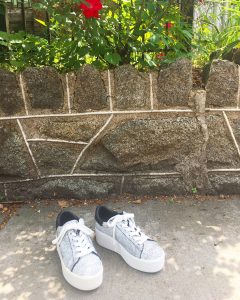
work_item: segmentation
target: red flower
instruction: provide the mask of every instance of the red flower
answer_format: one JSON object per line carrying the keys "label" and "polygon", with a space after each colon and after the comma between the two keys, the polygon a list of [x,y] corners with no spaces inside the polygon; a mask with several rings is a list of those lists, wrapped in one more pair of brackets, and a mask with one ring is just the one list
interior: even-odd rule
{"label": "red flower", "polygon": [[174,27],[174,23],[170,22],[168,22],[164,24],[164,26],[166,29],[170,29],[170,28]]}
{"label": "red flower", "polygon": [[99,18],[99,15],[98,11],[102,9],[102,5],[100,0],[86,0],[84,1],[88,3],[87,5],[83,3],[80,4],[79,7],[82,11],[83,13],[86,18]]}
{"label": "red flower", "polygon": [[165,54],[161,52],[159,53],[157,53],[156,56],[157,59],[162,60],[164,58]]}

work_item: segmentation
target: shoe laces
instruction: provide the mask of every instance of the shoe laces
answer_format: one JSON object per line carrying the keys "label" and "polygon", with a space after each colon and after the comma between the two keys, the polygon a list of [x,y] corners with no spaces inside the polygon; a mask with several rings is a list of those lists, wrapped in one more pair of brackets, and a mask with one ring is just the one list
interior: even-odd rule
{"label": "shoe laces", "polygon": [[65,224],[59,234],[52,242],[55,245],[59,245],[67,232],[69,232],[69,237],[75,253],[77,257],[78,258],[86,255],[94,251],[96,251],[95,250],[89,239],[89,237],[94,238],[94,233],[91,229],[84,225],[84,220],[80,218],[78,222],[69,222]]}
{"label": "shoe laces", "polygon": [[123,212],[124,213],[120,215],[120,214],[113,217],[109,219],[107,223],[106,222],[107,227],[112,227],[113,229],[113,237],[115,241],[115,234],[116,226],[118,223],[122,224],[120,225],[138,245],[142,245],[149,237],[142,232],[140,228],[135,225],[134,216],[134,214]]}

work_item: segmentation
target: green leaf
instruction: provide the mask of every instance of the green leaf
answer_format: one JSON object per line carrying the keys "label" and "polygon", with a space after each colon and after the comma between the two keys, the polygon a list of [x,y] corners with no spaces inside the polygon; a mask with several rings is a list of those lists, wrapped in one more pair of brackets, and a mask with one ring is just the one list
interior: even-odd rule
{"label": "green leaf", "polygon": [[161,39],[161,36],[159,34],[155,34],[150,37],[150,42],[155,43],[156,44],[157,42],[158,44]]}
{"label": "green leaf", "polygon": [[192,39],[192,35],[190,31],[184,30],[182,30],[182,31],[185,36],[186,37],[191,40]]}
{"label": "green leaf", "polygon": [[156,63],[154,62],[149,54],[145,54],[145,57],[147,62],[150,67],[156,67]]}
{"label": "green leaf", "polygon": [[235,41],[234,41],[226,46],[223,51],[222,54],[224,55],[231,51],[231,50],[239,44],[240,44],[240,39],[239,39]]}
{"label": "green leaf", "polygon": [[11,65],[18,68],[20,68],[25,64],[21,61],[12,61],[14,60],[10,61]]}
{"label": "green leaf", "polygon": [[114,65],[118,65],[120,63],[121,59],[120,55],[117,53],[107,53],[104,55],[104,59],[109,63]]}
{"label": "green leaf", "polygon": [[4,41],[1,41],[0,39],[0,45],[5,46],[7,47],[8,45],[8,43]]}

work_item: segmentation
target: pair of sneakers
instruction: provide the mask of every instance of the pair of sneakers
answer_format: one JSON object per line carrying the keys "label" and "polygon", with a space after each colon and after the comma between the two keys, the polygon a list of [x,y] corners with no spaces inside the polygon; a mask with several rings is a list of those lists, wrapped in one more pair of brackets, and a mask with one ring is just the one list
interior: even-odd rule
{"label": "pair of sneakers", "polygon": [[[95,219],[96,223],[95,228],[96,240],[99,245],[120,254],[127,264],[140,271],[152,273],[160,271],[164,267],[165,255],[163,249],[157,243],[146,235],[135,225],[134,214],[123,212],[118,212],[111,210],[104,206],[96,206]],[[70,211],[63,211],[58,216],[56,222],[56,238],[52,243],[57,245],[57,250],[61,261],[62,271],[65,278],[72,286],[81,290],[92,290],[97,288],[101,285],[103,278],[103,267],[102,262],[93,244],[94,233],[91,229],[84,225],[83,219],[78,217]]]}

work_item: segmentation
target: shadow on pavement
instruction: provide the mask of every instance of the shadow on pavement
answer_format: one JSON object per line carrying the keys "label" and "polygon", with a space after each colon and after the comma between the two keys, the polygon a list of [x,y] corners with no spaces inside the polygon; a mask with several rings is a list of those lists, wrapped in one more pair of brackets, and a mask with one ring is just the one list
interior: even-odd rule
{"label": "shadow on pavement", "polygon": [[[51,243],[55,232],[55,219],[60,209],[55,200],[49,205],[39,202],[35,210],[27,205],[22,207],[17,215],[13,217],[4,229],[0,233],[0,299],[5,300],[46,299],[50,300],[63,299],[155,299],[213,300],[240,299],[240,201],[235,200],[203,201],[190,200],[182,201],[160,201],[156,199],[139,204],[134,204],[123,201],[117,203],[107,202],[110,207],[135,213],[135,220],[145,232],[158,240],[165,250],[167,255],[165,271],[155,274],[145,274],[132,269],[116,254],[104,249],[97,247],[103,261],[104,269],[104,283],[99,289],[89,292],[78,291],[65,282],[62,276],[60,262],[54,247]],[[94,206],[85,205],[81,207],[68,208],[84,218],[86,224],[93,228],[94,224]]]}

